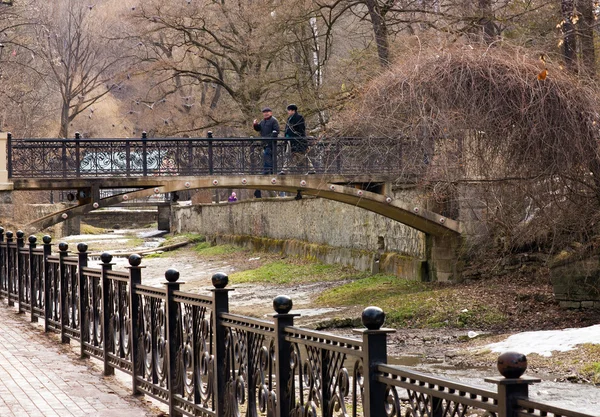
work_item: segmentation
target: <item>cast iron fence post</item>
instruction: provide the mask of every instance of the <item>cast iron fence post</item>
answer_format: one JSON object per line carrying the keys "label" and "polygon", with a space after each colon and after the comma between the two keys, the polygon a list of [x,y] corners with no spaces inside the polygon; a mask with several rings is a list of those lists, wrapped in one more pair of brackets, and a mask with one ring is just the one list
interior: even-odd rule
{"label": "cast iron fence post", "polygon": [[130,351],[132,366],[132,391],[133,395],[140,395],[141,393],[138,388],[138,376],[142,375],[143,371],[143,355],[139,353],[140,346],[142,349],[144,345],[140,345],[140,331],[142,328],[142,324],[140,320],[141,316],[139,309],[139,297],[137,294],[137,285],[141,285],[141,272],[142,266],[140,266],[141,262],[141,256],[137,254],[132,254],[129,258],[129,290],[130,338],[131,336],[130,344],[131,348]]}
{"label": "cast iron fence post", "polygon": [[[213,154],[213,142],[212,140],[208,140],[208,163],[209,174],[212,175],[214,171]],[[213,138],[213,134],[212,130],[207,132],[207,137],[208,139],[212,139]]]}
{"label": "cast iron fence post", "polygon": [[67,276],[66,269],[70,266],[66,266],[63,259],[68,256],[68,244],[65,242],[59,242],[59,269],[60,285],[59,296],[60,304],[59,308],[60,314],[60,329],[61,343],[70,343],[70,338],[66,335],[65,328],[68,322],[67,291]]}
{"label": "cast iron fence post", "polygon": [[[291,376],[291,365],[290,360],[292,351],[292,347],[291,343],[285,340],[285,328],[289,326],[293,326],[294,318],[300,316],[300,314],[288,314],[293,305],[291,298],[284,295],[279,295],[273,301],[273,306],[276,313],[274,316],[275,332],[275,362],[276,366],[275,373],[275,381],[277,382],[275,388],[275,398],[269,395],[268,407],[276,407],[273,411],[275,416],[289,416],[291,413],[291,400],[295,393],[290,392],[288,388],[288,382]],[[323,409],[326,409],[324,405]]]}
{"label": "cast iron fence post", "polygon": [[515,401],[519,398],[528,398],[528,386],[535,383],[541,382],[541,379],[530,377],[520,377],[527,370],[527,360],[525,355],[514,352],[506,352],[498,357],[498,369],[503,376],[499,377],[485,378],[484,381],[497,385],[498,399],[498,417],[517,417],[518,407]]}
{"label": "cast iron fence post", "polygon": [[7,134],[7,150],[8,170],[8,178],[12,178],[13,169],[12,158],[12,135],[9,131]]}
{"label": "cast iron fence post", "polygon": [[15,276],[17,281],[17,292],[18,308],[18,312],[20,315],[23,311],[22,307],[23,293],[23,261],[21,254],[21,252],[24,247],[24,233],[21,229],[16,232],[17,240],[15,272]]}
{"label": "cast iron fence post", "polygon": [[14,261],[11,255],[12,250],[10,245],[13,241],[13,231],[6,231],[6,254],[7,258],[6,260],[7,284],[7,288],[8,306],[14,306],[14,301],[11,297],[11,291],[14,286]]}
{"label": "cast iron fence post", "polygon": [[176,410],[175,399],[176,394],[182,394],[182,385],[178,376],[181,378],[184,376],[178,375],[177,364],[177,354],[180,348],[181,341],[178,333],[179,307],[178,303],[173,300],[173,295],[174,291],[179,291],[181,283],[177,282],[180,275],[178,271],[174,269],[170,269],[165,272],[166,283],[164,283],[166,290],[166,300],[165,304],[166,310],[166,318],[168,349],[167,353],[168,357],[168,368],[167,379],[169,394],[169,416],[176,417],[181,417],[182,413]]}
{"label": "cast iron fence post", "polygon": [[109,333],[110,323],[110,313],[109,309],[111,300],[109,299],[110,293],[109,289],[110,281],[107,276],[107,271],[112,270],[112,255],[108,253],[102,253],[100,258],[102,262],[101,268],[102,306],[102,324],[103,346],[104,376],[114,375],[114,368],[109,363],[109,355],[111,344],[111,338]]}
{"label": "cast iron fence post", "polygon": [[378,369],[378,365],[387,363],[387,334],[395,332],[394,329],[382,328],[385,320],[385,314],[380,308],[371,306],[366,308],[362,314],[362,322],[366,329],[356,329],[355,332],[362,333],[363,339],[363,356],[364,386],[363,407],[365,417],[378,417],[386,415],[386,389],[385,385],[377,381]]}
{"label": "cast iron fence post", "polygon": [[34,250],[36,247],[37,237],[31,234],[28,239],[29,244],[28,248],[29,252],[29,290],[30,298],[29,296],[30,308],[30,322],[37,322],[38,320],[34,314],[35,282],[40,282],[38,277],[41,271],[37,271],[36,265],[34,257]]}
{"label": "cast iron fence post", "polygon": [[49,318],[51,317],[50,284],[50,275],[49,271],[50,269],[50,265],[48,261],[48,257],[51,256],[51,237],[48,235],[44,235],[42,241],[43,239],[43,248],[44,252],[43,259],[43,271],[44,293],[44,332],[49,332]]}
{"label": "cast iron fence post", "polygon": [[272,141],[270,145],[271,146],[272,160],[272,165],[273,175],[277,175],[279,171],[277,165],[277,137],[278,133],[277,131],[273,131],[273,137]]}
{"label": "cast iron fence post", "polygon": [[213,293],[213,309],[212,313],[213,331],[214,361],[214,374],[216,379],[214,391],[215,413],[216,417],[225,417],[225,406],[227,378],[226,360],[227,354],[225,344],[227,328],[221,324],[221,313],[229,313],[229,300],[228,293],[234,290],[225,288],[228,283],[228,276],[223,273],[217,273],[212,276],[212,283],[215,288],[211,290]]}
{"label": "cast iron fence post", "polygon": [[63,172],[62,173],[62,177],[65,178],[67,177],[67,154],[66,145],[67,139],[65,138],[61,140],[62,146],[62,168]]}
{"label": "cast iron fence post", "polygon": [[79,178],[80,176],[80,142],[81,136],[79,132],[75,132],[75,141],[76,139],[75,145],[75,149],[76,169],[76,177]]}
{"label": "cast iron fence post", "polygon": [[[3,296],[2,290],[4,290],[6,281],[6,264],[5,253],[4,228],[0,226],[0,300]],[[8,288],[7,284],[5,288]]]}
{"label": "cast iron fence post", "polygon": [[[77,269],[78,275],[78,293],[79,301],[78,310],[80,333],[80,357],[85,358],[89,356],[85,354],[84,344],[86,335],[89,335],[88,326],[93,325],[90,322],[84,323],[85,319],[90,316],[85,314],[88,307],[88,298],[86,289],[87,285],[86,279],[83,270],[83,268],[88,266],[88,255],[87,251],[88,247],[86,243],[80,243],[77,245],[78,255],[78,265]],[[89,292],[92,289],[87,289]]]}
{"label": "cast iron fence post", "polygon": [[144,130],[144,132],[142,132],[142,154],[143,172],[143,176],[147,176],[148,171],[147,156],[147,134]]}

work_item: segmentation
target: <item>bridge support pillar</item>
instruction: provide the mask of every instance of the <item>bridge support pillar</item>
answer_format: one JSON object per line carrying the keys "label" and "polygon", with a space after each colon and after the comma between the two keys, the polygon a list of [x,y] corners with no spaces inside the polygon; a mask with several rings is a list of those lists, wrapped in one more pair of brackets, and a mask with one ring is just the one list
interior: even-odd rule
{"label": "bridge support pillar", "polygon": [[13,183],[9,181],[8,168],[8,157],[7,152],[8,138],[8,134],[4,132],[0,132],[0,190],[13,190]]}
{"label": "bridge support pillar", "polygon": [[462,243],[460,236],[446,235],[448,236],[438,236],[426,235],[426,249],[429,280],[442,282],[455,281],[461,281],[462,267],[460,257],[460,250]]}
{"label": "bridge support pillar", "polygon": [[171,219],[171,204],[166,204],[164,205],[160,205],[156,208],[158,208],[157,220],[158,226],[158,230],[166,230],[170,231]]}

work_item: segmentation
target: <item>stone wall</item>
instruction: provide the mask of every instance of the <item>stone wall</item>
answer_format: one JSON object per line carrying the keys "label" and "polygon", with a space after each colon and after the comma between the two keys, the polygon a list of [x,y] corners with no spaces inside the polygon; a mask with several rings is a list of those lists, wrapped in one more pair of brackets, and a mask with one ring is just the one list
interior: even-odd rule
{"label": "stone wall", "polygon": [[85,223],[96,227],[112,229],[117,229],[140,228],[145,227],[150,224],[157,222],[157,210],[148,210],[138,209],[134,210],[126,209],[111,209],[109,210],[95,210],[84,215],[81,219]]}
{"label": "stone wall", "polygon": [[592,256],[587,258],[571,259],[561,262],[555,262],[550,269],[552,283],[556,299],[563,308],[595,308],[600,309],[600,260],[598,256]]}
{"label": "stone wall", "polygon": [[[372,269],[420,280],[425,256],[425,235],[402,224],[357,207],[325,199],[305,197],[301,200],[285,199],[280,198],[242,201],[235,203],[213,204],[186,206],[172,206],[171,230],[179,233],[188,232],[198,233],[254,248],[271,246],[273,250],[294,255],[302,255],[326,262],[334,262],[353,266],[359,269]],[[283,244],[287,241],[296,243]]]}

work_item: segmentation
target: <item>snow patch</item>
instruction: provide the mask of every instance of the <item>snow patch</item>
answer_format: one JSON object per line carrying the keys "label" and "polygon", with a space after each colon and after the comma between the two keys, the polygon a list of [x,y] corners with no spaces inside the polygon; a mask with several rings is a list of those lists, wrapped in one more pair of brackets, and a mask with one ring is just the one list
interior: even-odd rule
{"label": "snow patch", "polygon": [[508,337],[505,341],[486,345],[494,352],[502,353],[510,351],[515,351],[526,355],[532,353],[536,353],[542,356],[551,357],[553,351],[565,352],[574,349],[576,345],[588,343],[595,344],[600,344],[600,324],[583,328],[571,328],[562,330],[542,331],[535,331],[519,333]]}

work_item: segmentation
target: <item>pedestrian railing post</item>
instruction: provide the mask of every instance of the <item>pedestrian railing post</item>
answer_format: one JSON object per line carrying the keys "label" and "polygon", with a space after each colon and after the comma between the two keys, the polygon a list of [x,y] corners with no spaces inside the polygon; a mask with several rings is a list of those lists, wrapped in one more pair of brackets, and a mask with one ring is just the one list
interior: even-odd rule
{"label": "pedestrian railing post", "polygon": [[113,256],[108,253],[103,253],[100,258],[102,262],[101,269],[101,281],[102,293],[101,297],[102,301],[102,329],[104,372],[104,376],[114,375],[114,369],[109,362],[109,354],[111,346],[111,335],[109,334],[110,324],[110,281],[107,276],[108,271],[112,270],[113,263],[111,263]]}
{"label": "pedestrian railing post", "polygon": [[387,335],[396,331],[393,329],[382,328],[385,320],[385,314],[379,307],[366,307],[362,314],[362,322],[366,329],[358,329],[354,332],[361,333],[363,338],[363,357],[364,385],[363,408],[365,417],[378,417],[386,415],[386,386],[377,381],[378,370],[378,366],[387,363]]}
{"label": "pedestrian railing post", "polygon": [[499,356],[498,361],[498,369],[502,375],[502,377],[485,378],[485,381],[496,385],[498,394],[498,412],[497,417],[516,417],[518,409],[516,402],[517,398],[527,398],[529,385],[540,382],[542,379],[530,377],[521,377],[527,368],[527,360],[525,355],[514,352],[507,352]]}
{"label": "pedestrian railing post", "polygon": [[66,335],[66,328],[68,322],[69,313],[68,315],[67,296],[67,273],[66,268],[68,268],[63,259],[68,256],[68,244],[62,241],[59,245],[59,278],[60,288],[59,292],[60,332],[61,343],[70,343],[70,338]]}
{"label": "pedestrian railing post", "polygon": [[129,286],[130,330],[130,352],[132,364],[132,389],[133,395],[140,395],[141,393],[138,388],[138,376],[143,375],[143,356],[139,349],[144,347],[140,343],[140,337],[142,328],[141,317],[142,313],[139,311],[140,305],[139,297],[137,294],[137,285],[141,284],[141,271],[143,267],[140,266],[141,260],[140,255],[132,254],[129,258]]}
{"label": "pedestrian railing post", "polygon": [[34,254],[34,250],[36,247],[37,238],[32,234],[28,239],[29,245],[28,249],[29,251],[29,290],[30,298],[29,296],[30,308],[30,322],[38,322],[37,318],[34,313],[35,299],[35,283],[39,282],[38,276],[43,272],[37,270],[37,265],[35,261]]}
{"label": "pedestrian railing post", "polygon": [[147,148],[147,133],[143,131],[142,136],[142,152],[143,152],[142,156],[143,172],[143,176],[147,176],[148,172]]}
{"label": "pedestrian railing post", "polygon": [[6,270],[7,286],[7,290],[8,306],[14,306],[14,301],[11,297],[11,292],[14,288],[14,277],[15,271],[14,264],[15,260],[13,259],[11,245],[13,241],[13,231],[6,231]]}
{"label": "pedestrian railing post", "polygon": [[226,338],[226,328],[222,324],[220,314],[229,312],[229,298],[228,293],[234,290],[225,288],[228,283],[228,276],[223,273],[215,273],[212,278],[212,283],[215,288],[211,290],[213,293],[213,309],[212,314],[214,358],[214,373],[216,380],[214,385],[215,411],[216,417],[225,417],[225,403],[227,387],[226,350],[225,342]]}
{"label": "pedestrian railing post", "polygon": [[8,178],[12,178],[13,169],[12,158],[12,135],[9,131],[7,134],[7,162],[8,170],[7,168],[8,174]]}
{"label": "pedestrian railing post", "polygon": [[75,132],[75,155],[76,173],[76,177],[79,178],[80,176],[80,152],[81,154],[80,147],[80,142],[81,136],[79,132]]}
{"label": "pedestrian railing post", "polygon": [[17,239],[17,243],[15,269],[15,273],[17,288],[18,312],[20,314],[24,311],[22,306],[24,285],[23,269],[23,261],[21,253],[24,247],[24,233],[21,229],[16,232]]}
{"label": "pedestrian railing post", "polygon": [[[214,141],[210,140],[208,142],[208,161],[209,175],[213,175],[214,171],[214,167],[213,154],[214,150],[213,149],[213,142]],[[207,138],[212,140],[213,136],[213,133],[214,132],[210,131],[207,134]]]}
{"label": "pedestrian railing post", "polygon": [[170,269],[165,272],[166,283],[164,284],[166,288],[166,299],[165,303],[166,309],[166,319],[168,343],[168,349],[167,353],[168,357],[168,371],[167,376],[168,380],[169,400],[169,416],[176,417],[182,416],[182,413],[177,410],[175,404],[175,396],[182,393],[182,381],[183,376],[179,374],[177,367],[177,354],[180,348],[181,341],[179,335],[178,329],[179,307],[178,303],[173,300],[173,293],[180,290],[180,282],[177,282],[180,275],[178,271],[174,269]]}
{"label": "pedestrian railing post", "polygon": [[89,322],[84,321],[91,316],[86,313],[88,306],[88,297],[87,292],[92,290],[91,288],[87,288],[87,284],[85,275],[82,269],[88,266],[88,255],[87,251],[88,247],[86,243],[80,243],[77,245],[78,255],[78,265],[77,269],[78,289],[78,296],[79,300],[78,307],[78,317],[80,332],[80,357],[85,358],[89,356],[85,354],[85,348],[84,344],[86,341],[86,336],[90,334],[89,327],[93,325]]}
{"label": "pedestrian railing post", "polygon": [[44,299],[44,331],[47,332],[49,331],[49,319],[51,316],[51,305],[52,303],[50,299],[51,295],[50,280],[50,269],[51,267],[48,260],[48,257],[51,256],[51,238],[49,235],[45,235],[42,240],[43,240],[43,249],[44,251],[42,268],[43,268],[43,283]]}
{"label": "pedestrian railing post", "polygon": [[268,407],[274,407],[275,411],[274,415],[278,417],[282,417],[291,415],[291,406],[293,393],[289,391],[287,383],[290,379],[292,370],[290,360],[292,353],[292,344],[285,340],[285,328],[294,324],[294,317],[301,316],[298,314],[289,314],[293,304],[291,298],[283,295],[279,295],[273,301],[273,306],[276,313],[274,316],[275,332],[275,381],[277,381],[275,388],[275,398],[269,395]]}

